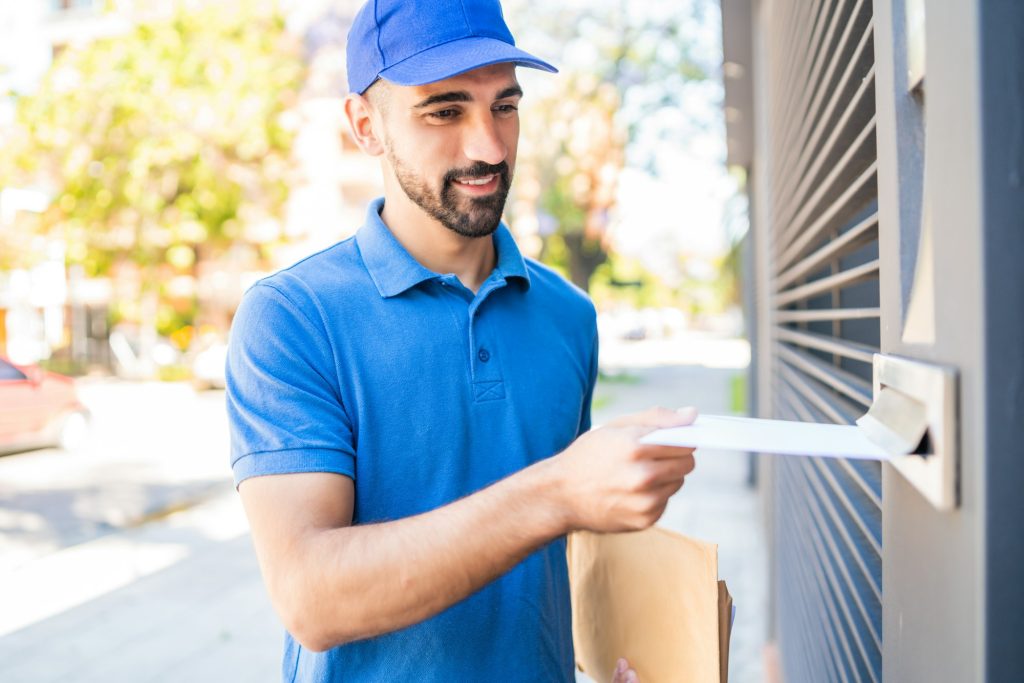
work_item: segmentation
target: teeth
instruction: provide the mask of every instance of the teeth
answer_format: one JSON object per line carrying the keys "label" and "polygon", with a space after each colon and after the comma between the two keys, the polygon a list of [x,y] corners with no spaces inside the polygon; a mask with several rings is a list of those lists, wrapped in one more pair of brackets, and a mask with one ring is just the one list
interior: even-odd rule
{"label": "teeth", "polygon": [[474,185],[478,186],[488,184],[495,176],[491,175],[483,178],[473,179],[460,179],[456,182],[469,185]]}

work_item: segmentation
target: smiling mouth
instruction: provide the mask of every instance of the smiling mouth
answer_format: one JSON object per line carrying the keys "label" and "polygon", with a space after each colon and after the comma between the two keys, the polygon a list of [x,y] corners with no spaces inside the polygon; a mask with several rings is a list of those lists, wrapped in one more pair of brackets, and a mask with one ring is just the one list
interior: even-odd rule
{"label": "smiling mouth", "polygon": [[499,174],[493,174],[474,178],[456,178],[455,182],[462,185],[473,186],[482,186],[490,184],[493,180],[497,178]]}

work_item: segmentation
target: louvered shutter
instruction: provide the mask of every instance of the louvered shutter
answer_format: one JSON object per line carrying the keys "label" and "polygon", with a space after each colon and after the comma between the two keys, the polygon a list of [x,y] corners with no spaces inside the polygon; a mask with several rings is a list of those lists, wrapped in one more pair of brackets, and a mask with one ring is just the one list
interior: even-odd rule
{"label": "louvered shutter", "polygon": [[[765,113],[761,120],[768,159],[759,187],[766,195],[765,212],[758,226],[758,240],[768,252],[770,295],[761,297],[758,314],[770,320],[771,403],[776,417],[806,421],[849,423],[865,411],[871,400],[871,358],[879,347],[878,235],[872,6],[870,0],[764,0],[761,15],[764,21]],[[772,462],[776,628],[786,682],[880,681],[881,675],[881,475],[878,463],[825,459],[775,458]]]}

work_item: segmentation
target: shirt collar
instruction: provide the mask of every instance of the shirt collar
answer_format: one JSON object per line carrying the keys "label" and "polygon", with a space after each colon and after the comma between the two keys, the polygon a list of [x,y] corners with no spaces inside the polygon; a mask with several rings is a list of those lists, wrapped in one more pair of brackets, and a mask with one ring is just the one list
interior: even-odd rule
{"label": "shirt collar", "polygon": [[[369,203],[365,224],[357,232],[356,239],[364,264],[382,297],[387,298],[396,296],[425,281],[442,277],[416,261],[398,241],[379,217],[384,204],[384,198],[378,198]],[[525,262],[508,228],[502,222],[492,236],[497,254],[497,263],[493,275],[506,280],[513,277],[521,279],[528,289],[530,281]]]}

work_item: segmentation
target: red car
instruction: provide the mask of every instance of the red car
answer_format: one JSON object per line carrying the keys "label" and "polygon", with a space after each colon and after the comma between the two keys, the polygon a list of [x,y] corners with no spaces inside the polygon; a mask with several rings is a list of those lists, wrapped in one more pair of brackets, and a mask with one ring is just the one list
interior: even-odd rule
{"label": "red car", "polygon": [[81,445],[88,433],[88,411],[78,398],[72,378],[45,371],[37,366],[20,366],[0,357],[0,454],[48,446],[58,446],[70,449]]}

